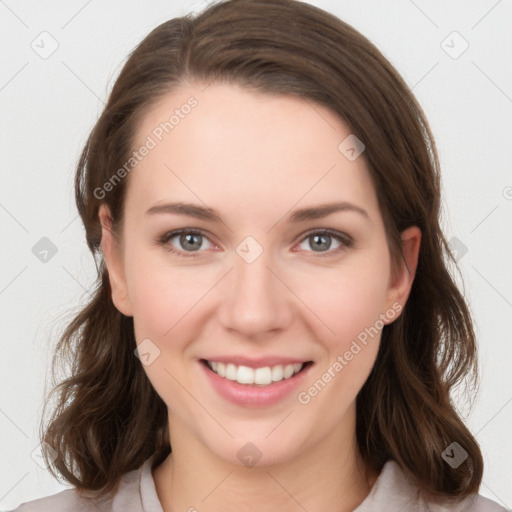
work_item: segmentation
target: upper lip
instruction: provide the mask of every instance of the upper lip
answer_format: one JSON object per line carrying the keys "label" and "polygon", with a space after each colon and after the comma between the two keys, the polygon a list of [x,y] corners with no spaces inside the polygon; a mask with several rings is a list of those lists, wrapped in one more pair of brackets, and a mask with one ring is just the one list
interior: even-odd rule
{"label": "upper lip", "polygon": [[286,366],[291,364],[304,363],[311,361],[312,360],[278,356],[269,356],[256,358],[252,358],[242,355],[238,356],[235,355],[231,356],[213,356],[203,359],[213,362],[219,362],[227,364],[231,363],[237,366],[244,366],[252,368],[257,368],[270,367],[278,365]]}

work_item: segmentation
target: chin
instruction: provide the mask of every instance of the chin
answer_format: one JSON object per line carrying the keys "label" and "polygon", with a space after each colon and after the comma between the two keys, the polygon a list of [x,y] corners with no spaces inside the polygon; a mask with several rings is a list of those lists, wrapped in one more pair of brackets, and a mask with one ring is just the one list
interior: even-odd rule
{"label": "chin", "polygon": [[[298,455],[297,447],[304,447],[304,440],[294,440],[294,437],[284,430],[280,433],[274,432],[269,435],[269,432],[273,429],[269,429],[264,432],[255,432],[251,435],[247,435],[231,439],[222,444],[210,448],[218,457],[226,461],[227,463],[249,468],[258,467],[266,467],[273,466],[288,462]],[[284,432],[287,438],[282,438]]]}

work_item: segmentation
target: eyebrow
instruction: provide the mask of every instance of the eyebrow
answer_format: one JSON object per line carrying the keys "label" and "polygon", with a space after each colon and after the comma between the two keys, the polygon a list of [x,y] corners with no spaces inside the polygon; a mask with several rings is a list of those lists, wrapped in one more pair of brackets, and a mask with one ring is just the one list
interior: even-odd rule
{"label": "eyebrow", "polygon": [[[223,223],[221,216],[213,209],[190,203],[177,202],[155,205],[146,211],[146,215],[167,214],[184,215],[211,222]],[[288,218],[289,223],[296,223],[323,218],[335,212],[345,211],[358,213],[367,219],[370,219],[367,211],[351,203],[343,201],[343,202],[328,203],[296,210]]]}

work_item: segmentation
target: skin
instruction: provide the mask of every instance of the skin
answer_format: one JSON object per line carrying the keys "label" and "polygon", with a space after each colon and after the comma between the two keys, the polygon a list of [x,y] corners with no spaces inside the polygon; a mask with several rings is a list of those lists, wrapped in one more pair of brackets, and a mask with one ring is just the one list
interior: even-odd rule
{"label": "skin", "polygon": [[[365,499],[379,474],[362,462],[355,438],[355,400],[377,357],[380,332],[306,405],[298,403],[296,391],[275,405],[257,409],[230,404],[213,390],[197,359],[233,354],[293,356],[316,363],[301,392],[318,380],[366,327],[373,326],[380,315],[407,301],[416,269],[421,233],[416,226],[402,232],[404,260],[396,276],[392,277],[390,255],[376,193],[363,155],[350,162],[337,147],[351,132],[348,126],[328,109],[291,96],[254,93],[234,85],[186,84],[172,91],[147,112],[139,128],[137,148],[172,111],[194,96],[199,104],[138,164],[129,177],[121,238],[112,237],[108,208],[102,204],[99,215],[103,228],[102,248],[109,272],[114,304],[124,315],[133,316],[137,343],[149,338],[161,353],[144,371],[168,407],[172,454],[152,472],[164,511],[213,511],[266,510],[352,511]],[[151,206],[173,201],[190,202],[219,211],[223,224],[172,214],[145,215]],[[291,225],[286,219],[295,209],[344,200],[366,210],[368,218],[353,211],[339,211],[321,219]],[[204,230],[200,251],[193,251],[175,236],[166,244],[193,257],[175,255],[154,241],[163,234],[185,227]],[[353,237],[354,245],[336,252],[341,243],[333,236],[330,247],[316,252],[309,230],[331,228]],[[249,235],[264,249],[261,255],[250,265],[236,253],[237,246]],[[261,451],[261,459],[252,467],[243,466],[236,453],[249,441]]]}

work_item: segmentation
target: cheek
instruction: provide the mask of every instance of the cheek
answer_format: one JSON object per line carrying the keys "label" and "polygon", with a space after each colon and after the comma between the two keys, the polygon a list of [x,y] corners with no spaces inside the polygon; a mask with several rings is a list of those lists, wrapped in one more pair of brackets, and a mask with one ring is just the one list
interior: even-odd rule
{"label": "cheek", "polygon": [[[325,346],[340,351],[367,329],[372,327],[384,312],[389,278],[389,258],[384,241],[383,245],[359,254],[353,253],[345,260],[340,261],[339,268],[311,267],[305,272],[295,272],[284,269],[280,272],[284,280],[300,299],[301,304],[297,306],[304,318],[308,317],[317,325],[316,334]],[[163,341],[185,329],[190,329],[190,319],[194,318],[194,325],[199,328],[201,315],[206,313],[200,302],[213,288],[223,273],[219,268],[213,269],[208,265],[173,264],[174,256],[166,254],[163,248],[144,250],[127,246],[126,259],[127,278],[137,340],[148,338]],[[212,307],[212,295],[205,301]],[[217,293],[224,293],[221,285]]]}
{"label": "cheek", "polygon": [[318,307],[315,311],[322,321],[316,332],[326,354],[317,370],[298,392],[297,399],[303,408],[302,412],[312,418],[321,418],[318,435],[324,434],[340,422],[350,405],[354,403],[359,392],[368,378],[378,353],[383,325],[381,315],[385,313],[385,301],[387,289],[387,277],[386,269],[376,265],[371,269],[366,265],[366,272],[353,272],[341,273],[330,279],[328,292],[317,287],[315,296],[310,294],[310,302]]}
{"label": "cheek", "polygon": [[132,306],[137,339],[153,337],[157,340],[161,340],[180,329],[181,325],[186,323],[186,316],[194,313],[192,309],[205,294],[212,285],[208,285],[212,280],[198,267],[191,268],[174,266],[169,262],[165,262],[167,255],[146,253],[140,250],[139,254],[132,252],[132,256],[126,258],[126,266],[128,270],[127,281]]}
{"label": "cheek", "polygon": [[138,344],[147,339],[152,341],[149,350],[154,360],[143,367],[154,389],[166,404],[172,404],[172,408],[178,410],[188,410],[191,406],[189,396],[183,392],[183,387],[189,389],[192,385],[182,363],[187,354],[189,341],[199,335],[197,330],[200,325],[197,314],[200,309],[200,300],[211,287],[209,277],[189,269],[176,267],[165,261],[165,256],[152,254],[148,251],[132,252],[126,260],[127,279],[133,313],[135,336]]}
{"label": "cheek", "polygon": [[330,349],[343,350],[350,342],[375,324],[380,325],[380,315],[385,312],[389,278],[387,257],[369,255],[371,257],[355,259],[353,263],[341,263],[339,271],[331,269],[326,273],[311,276],[302,282],[298,295],[320,320],[317,334]]}

